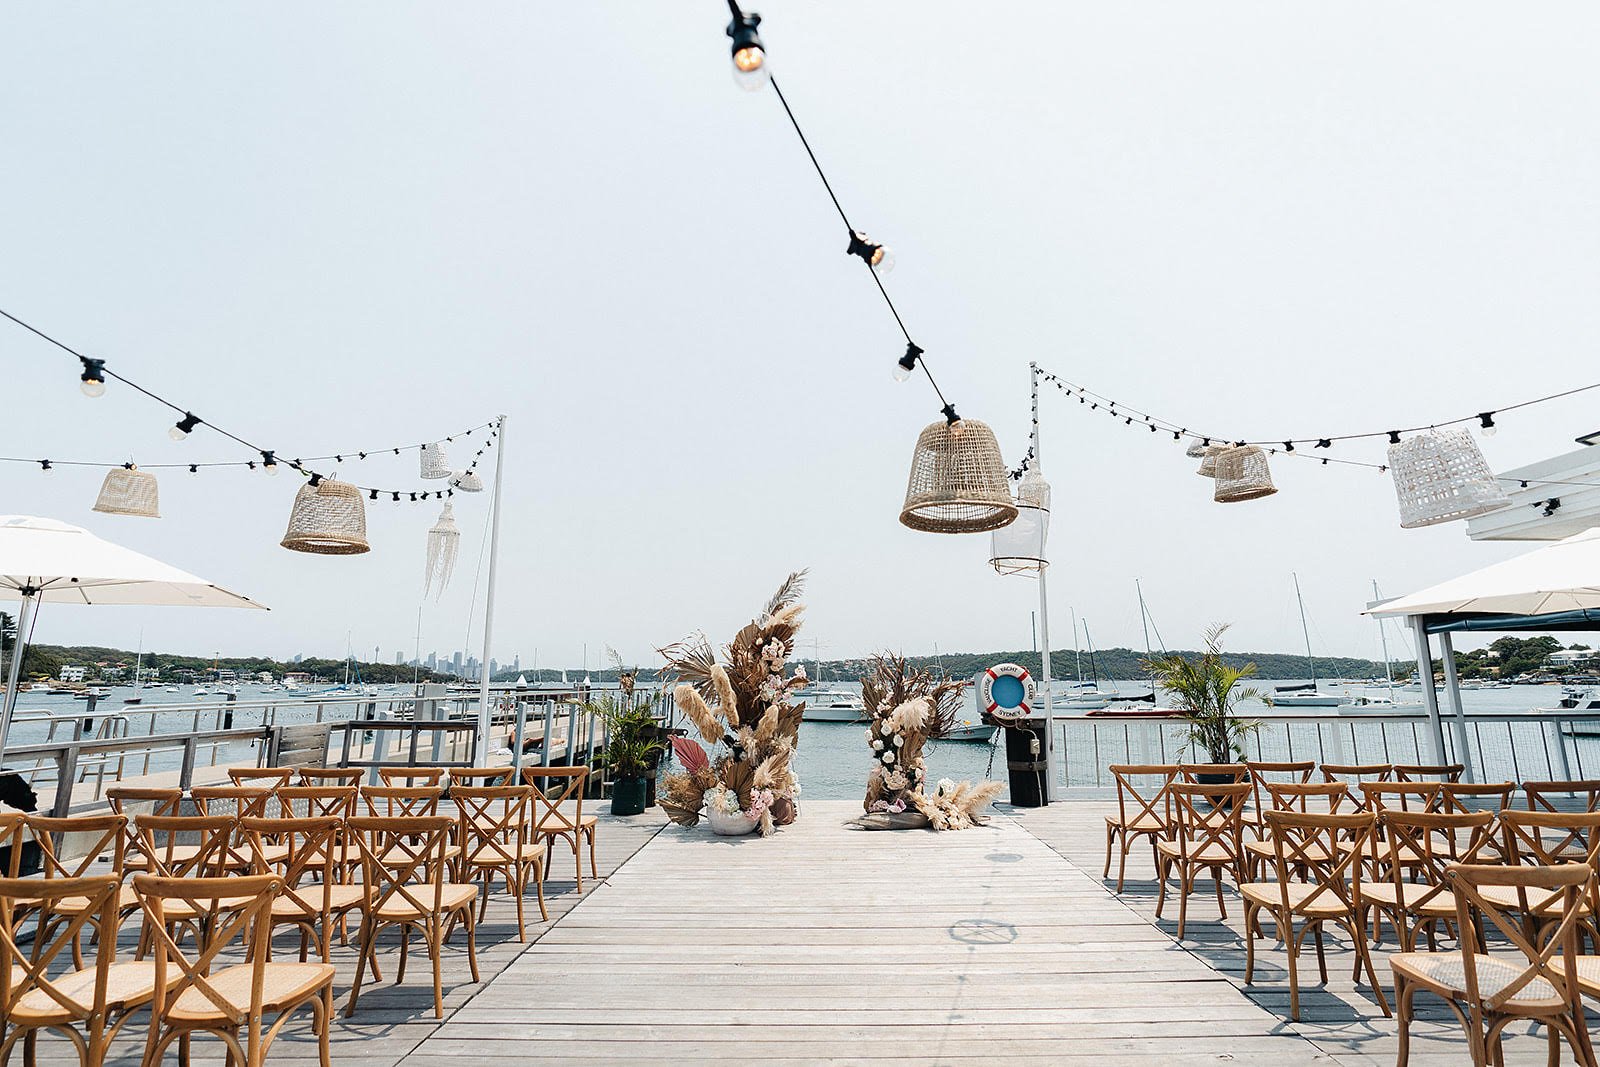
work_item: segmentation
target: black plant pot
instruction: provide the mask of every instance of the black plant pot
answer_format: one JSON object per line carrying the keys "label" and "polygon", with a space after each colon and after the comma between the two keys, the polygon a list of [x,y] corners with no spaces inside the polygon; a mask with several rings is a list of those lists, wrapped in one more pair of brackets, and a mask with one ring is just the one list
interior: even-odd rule
{"label": "black plant pot", "polygon": [[642,776],[617,777],[613,783],[611,813],[617,816],[628,816],[641,814],[645,810],[648,779]]}

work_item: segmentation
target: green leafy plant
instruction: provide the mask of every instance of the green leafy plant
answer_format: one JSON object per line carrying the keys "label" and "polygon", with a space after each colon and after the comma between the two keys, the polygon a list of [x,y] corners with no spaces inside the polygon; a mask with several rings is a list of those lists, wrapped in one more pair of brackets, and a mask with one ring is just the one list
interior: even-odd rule
{"label": "green leafy plant", "polygon": [[1173,653],[1152,657],[1143,663],[1155,682],[1171,696],[1176,710],[1182,712],[1187,723],[1185,750],[1196,748],[1204,751],[1212,763],[1227,763],[1244,755],[1244,740],[1261,726],[1258,721],[1238,718],[1233,710],[1240,701],[1260,697],[1259,691],[1252,687],[1240,687],[1238,682],[1256,675],[1255,663],[1232,668],[1224,662],[1220,642],[1229,626],[1221,624],[1209,628],[1204,635],[1204,652],[1193,657]]}
{"label": "green leafy plant", "polygon": [[607,740],[605,759],[612,774],[617,777],[648,777],[667,745],[658,732],[659,725],[647,702],[608,694],[586,704],[586,710],[600,719],[605,728]]}

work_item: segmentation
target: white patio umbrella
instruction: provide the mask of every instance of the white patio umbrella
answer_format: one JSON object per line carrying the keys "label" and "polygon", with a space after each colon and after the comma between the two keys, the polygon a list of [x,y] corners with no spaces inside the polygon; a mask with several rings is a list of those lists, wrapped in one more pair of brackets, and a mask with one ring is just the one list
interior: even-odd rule
{"label": "white patio umbrella", "polygon": [[1412,616],[1457,613],[1480,613],[1538,615],[1600,607],[1600,528],[1590,529],[1515,558],[1458,577],[1368,609],[1366,614],[1381,616]]}
{"label": "white patio umbrella", "polygon": [[260,608],[266,607],[169,565],[96,537],[85,529],[51,519],[14,515],[0,517],[0,601],[20,601],[16,639],[0,711],[0,762],[4,757],[8,731],[16,698],[24,643],[39,605],[45,602],[82,604]]}

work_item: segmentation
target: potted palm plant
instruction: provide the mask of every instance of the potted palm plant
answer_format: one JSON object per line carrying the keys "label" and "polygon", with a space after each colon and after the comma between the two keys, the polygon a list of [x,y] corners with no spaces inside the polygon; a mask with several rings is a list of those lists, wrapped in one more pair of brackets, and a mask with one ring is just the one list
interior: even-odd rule
{"label": "potted palm plant", "polygon": [[1149,658],[1144,664],[1156,684],[1167,692],[1186,724],[1183,752],[1202,751],[1210,763],[1221,764],[1233,762],[1244,756],[1244,740],[1261,726],[1259,722],[1238,717],[1234,708],[1241,701],[1260,697],[1259,691],[1252,687],[1240,687],[1239,682],[1254,676],[1257,669],[1253,662],[1235,668],[1224,662],[1220,645],[1228,625],[1220,624],[1209,628],[1204,635],[1204,651],[1197,657],[1169,653]]}
{"label": "potted palm plant", "polygon": [[604,724],[607,741],[604,758],[613,782],[612,797],[612,815],[637,815],[645,810],[650,779],[666,747],[648,703],[608,695],[590,703],[590,709]]}

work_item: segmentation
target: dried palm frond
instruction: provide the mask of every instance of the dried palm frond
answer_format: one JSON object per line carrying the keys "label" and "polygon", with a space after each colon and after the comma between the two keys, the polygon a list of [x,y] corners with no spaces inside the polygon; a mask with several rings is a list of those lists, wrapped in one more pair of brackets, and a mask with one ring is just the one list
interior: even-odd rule
{"label": "dried palm frond", "polygon": [[748,810],[750,802],[750,795],[753,788],[754,765],[746,761],[738,761],[728,757],[719,767],[721,780],[725,787],[738,794],[741,808]]}
{"label": "dried palm frond", "polygon": [[803,592],[809,569],[802,569],[787,576],[769,600],[763,610],[759,620],[768,620],[782,609],[798,601]]}
{"label": "dried palm frond", "polygon": [[714,695],[711,673],[716,661],[715,653],[703,633],[696,632],[675,643],[656,650],[667,660],[667,666],[661,673],[662,682],[680,680],[695,687],[706,698]]}
{"label": "dried palm frond", "polygon": [[780,706],[775,704],[769,706],[767,710],[761,717],[755,729],[755,737],[758,742],[770,741],[775,735],[778,728],[780,713]]}
{"label": "dried palm frond", "polygon": [[708,744],[715,745],[722,740],[724,730],[716,712],[706,704],[705,700],[692,684],[680,683],[673,691],[674,701],[677,707],[695,726]]}
{"label": "dried palm frond", "polygon": [[753,778],[753,786],[758,789],[770,789],[780,784],[789,775],[791,750],[781,749],[764,757],[757,766]]}

